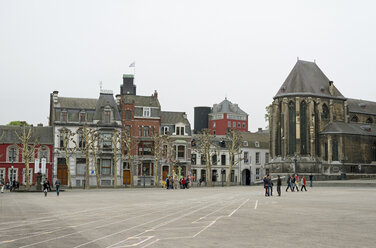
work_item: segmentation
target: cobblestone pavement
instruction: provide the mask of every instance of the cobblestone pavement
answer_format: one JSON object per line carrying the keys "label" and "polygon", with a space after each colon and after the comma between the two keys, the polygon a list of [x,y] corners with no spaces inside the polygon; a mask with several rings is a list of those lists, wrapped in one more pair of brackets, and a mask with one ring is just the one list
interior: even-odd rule
{"label": "cobblestone pavement", "polygon": [[53,191],[46,198],[40,193],[8,193],[0,194],[0,247],[167,247],[376,247],[376,187],[320,187],[308,188],[308,192],[285,192],[283,186],[282,197],[264,197],[261,185],[253,187],[197,188],[186,190],[144,189],[134,189],[72,190],[64,192],[58,198]]}

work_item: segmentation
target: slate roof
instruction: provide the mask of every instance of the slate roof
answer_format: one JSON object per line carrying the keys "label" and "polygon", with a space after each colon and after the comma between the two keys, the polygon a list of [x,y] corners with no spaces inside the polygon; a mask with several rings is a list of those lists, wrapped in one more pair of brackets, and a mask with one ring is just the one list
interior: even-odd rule
{"label": "slate roof", "polygon": [[376,115],[376,102],[369,101],[357,99],[352,99],[348,98],[347,101],[349,109],[349,112],[365,114]]}
{"label": "slate roof", "polygon": [[100,96],[96,104],[94,118],[94,120],[102,120],[103,112],[104,107],[109,106],[113,109],[113,115],[114,113],[113,119],[116,121],[121,121],[121,117],[120,116],[118,107],[116,102],[114,98],[112,93],[110,94],[104,93],[100,93]]}
{"label": "slate roof", "polygon": [[334,85],[334,96],[331,95],[329,91],[329,81],[330,81],[317,65],[317,63],[299,60],[297,62],[277,93],[274,98],[285,96],[294,95],[308,95],[320,97],[338,98],[345,99],[344,97]]}
{"label": "slate roof", "polygon": [[158,99],[153,96],[147,96],[129,95],[125,95],[124,103],[131,104],[134,102],[136,107],[137,106],[152,107],[156,107],[160,108],[160,104],[158,100]]}
{"label": "slate roof", "polygon": [[82,98],[61,97],[58,97],[58,104],[54,106],[57,107],[62,108],[77,109],[95,109],[98,99]]}
{"label": "slate roof", "polygon": [[190,125],[190,124],[187,118],[184,117],[185,113],[186,112],[176,112],[162,111],[161,114],[161,124],[170,124],[175,125],[175,124],[180,122],[185,124],[186,125]]}
{"label": "slate roof", "polygon": [[234,104],[225,98],[222,102],[218,104],[214,104],[212,111],[213,114],[220,113],[233,113],[237,114],[248,115],[247,113],[240,109],[238,105],[236,104]]}
{"label": "slate roof", "polygon": [[[45,127],[33,127],[32,136],[30,140],[34,141],[36,136],[38,144],[49,144],[53,145],[54,143],[53,132],[53,128],[49,126]],[[20,143],[20,141],[17,136],[15,132],[17,131],[20,134],[22,130],[20,126],[0,126],[0,143],[5,144],[16,144]],[[30,127],[27,127],[28,131]]]}
{"label": "slate roof", "polygon": [[[244,144],[242,144],[242,147],[249,148],[269,149],[269,147],[270,139],[269,132],[256,132],[255,133],[249,132],[241,132],[242,138],[243,141],[247,141],[248,142],[248,146],[244,146]],[[259,147],[256,147],[255,143],[256,141],[259,143]]]}
{"label": "slate roof", "polygon": [[376,125],[374,124],[354,123],[336,122],[332,122],[334,123],[331,123],[326,127],[324,129],[320,134],[346,134],[357,135],[372,136],[376,136]]}

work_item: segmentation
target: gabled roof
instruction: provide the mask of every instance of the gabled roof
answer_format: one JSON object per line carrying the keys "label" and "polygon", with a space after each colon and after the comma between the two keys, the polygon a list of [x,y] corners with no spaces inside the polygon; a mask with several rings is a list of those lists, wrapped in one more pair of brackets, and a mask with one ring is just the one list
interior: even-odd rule
{"label": "gabled roof", "polygon": [[376,136],[376,124],[353,123],[337,122],[333,122],[324,128],[324,130],[319,134],[346,134],[357,135],[372,136]]}
{"label": "gabled roof", "polygon": [[124,102],[127,104],[132,104],[134,101],[135,105],[135,106],[150,107],[156,107],[160,108],[160,104],[158,100],[158,99],[153,96],[147,96],[129,95],[125,95],[124,98]]}
{"label": "gabled roof", "polygon": [[174,125],[177,123],[183,123],[186,125],[190,125],[189,121],[188,120],[185,116],[185,112],[178,112],[162,111],[161,114],[161,124],[170,124]]}
{"label": "gabled roof", "polygon": [[113,110],[114,117],[113,117],[115,121],[121,121],[121,119],[116,101],[115,100],[112,93],[110,94],[104,93],[100,93],[100,96],[97,102],[95,111],[94,120],[102,120],[103,118],[103,109],[107,106],[111,107]]}
{"label": "gabled roof", "polygon": [[98,99],[82,98],[61,97],[60,97],[58,97],[58,103],[56,106],[56,107],[73,109],[95,109]]}
{"label": "gabled roof", "polygon": [[247,113],[240,109],[238,105],[236,104],[234,104],[225,98],[222,102],[218,104],[214,104],[212,111],[213,114],[220,113],[232,113],[244,115],[248,115]]}
{"label": "gabled roof", "polygon": [[308,95],[322,97],[336,98],[340,98],[345,99],[344,97],[334,85],[334,92],[333,97],[329,91],[329,81],[330,81],[317,65],[316,63],[306,61],[298,60],[294,67],[277,93],[274,98],[283,96],[294,95]]}
{"label": "gabled roof", "polygon": [[[49,126],[45,127],[41,127],[37,126],[38,127],[33,127],[32,134],[30,141],[34,142],[36,138],[37,139],[37,143],[42,145],[43,144],[49,144],[53,145],[54,143],[53,132],[53,128]],[[15,132],[19,133],[20,135],[22,130],[20,126],[0,126],[0,143],[5,144],[16,144],[20,143],[20,141]],[[29,130],[30,126],[29,126],[25,129]]]}
{"label": "gabled roof", "polygon": [[376,102],[369,101],[357,99],[352,99],[348,98],[347,101],[349,109],[349,112],[366,114],[375,115],[376,115]]}

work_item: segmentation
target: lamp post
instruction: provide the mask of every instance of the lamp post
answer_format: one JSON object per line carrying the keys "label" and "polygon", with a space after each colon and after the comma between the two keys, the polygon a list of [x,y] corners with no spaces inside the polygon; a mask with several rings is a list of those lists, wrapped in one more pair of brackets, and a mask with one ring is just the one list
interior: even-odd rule
{"label": "lamp post", "polygon": [[347,159],[343,153],[342,157],[342,161],[341,159],[342,164],[341,175],[341,180],[345,180],[346,178],[346,176],[344,164]]}
{"label": "lamp post", "polygon": [[221,172],[222,178],[221,182],[222,180],[222,187],[224,187],[224,177],[225,171],[223,167],[222,168]]}
{"label": "lamp post", "polygon": [[143,179],[144,183],[143,181],[143,186],[145,189],[145,179],[146,175],[145,177],[146,168],[144,166],[143,169],[143,177],[144,181]]}

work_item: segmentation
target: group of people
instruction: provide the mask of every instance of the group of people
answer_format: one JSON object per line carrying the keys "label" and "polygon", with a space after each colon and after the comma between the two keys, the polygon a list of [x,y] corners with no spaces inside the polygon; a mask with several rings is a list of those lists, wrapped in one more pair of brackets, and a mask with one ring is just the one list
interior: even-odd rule
{"label": "group of people", "polygon": [[5,184],[3,179],[1,179],[0,182],[0,188],[1,193],[4,193],[4,188],[6,187],[7,190],[10,190],[10,192],[14,191],[19,188],[20,185],[18,181],[14,180],[13,180],[11,184],[8,180]]}
{"label": "group of people", "polygon": [[[48,191],[51,191],[51,187],[49,182],[47,178],[45,178],[45,180],[43,182],[43,189],[44,195],[46,198]],[[57,196],[59,196],[60,190],[60,184],[61,184],[59,179],[57,179],[56,178],[55,185]]]}
{"label": "group of people", "polygon": [[[295,189],[299,192],[299,181],[301,184],[300,192],[304,190],[307,191],[306,186],[306,179],[303,175],[300,179],[298,174],[292,175],[290,174],[287,178],[287,185],[286,192],[287,192],[289,188],[293,193]],[[265,192],[265,196],[272,196],[273,194],[273,182],[272,177],[268,174],[266,177],[265,175],[263,180]],[[281,196],[281,191],[282,181],[279,174],[278,176],[277,174],[277,190],[278,196]],[[313,177],[311,173],[310,178],[310,185],[312,188],[312,183]]]}
{"label": "group of people", "polygon": [[166,189],[177,189],[179,184],[179,188],[182,189],[189,189],[190,187],[190,181],[191,181],[189,176],[187,177],[181,177],[179,181],[177,177],[168,176],[166,179]]}

